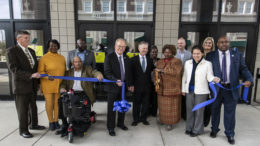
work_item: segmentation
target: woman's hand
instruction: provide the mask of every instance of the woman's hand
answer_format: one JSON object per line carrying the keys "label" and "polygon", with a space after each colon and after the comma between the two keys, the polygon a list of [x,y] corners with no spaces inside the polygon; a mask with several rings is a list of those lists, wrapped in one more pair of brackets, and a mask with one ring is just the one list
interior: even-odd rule
{"label": "woman's hand", "polygon": [[216,83],[219,83],[220,82],[220,78],[216,77],[212,80],[212,81]]}
{"label": "woman's hand", "polygon": [[155,71],[160,72],[162,72],[163,74],[164,71],[165,70],[156,68]]}
{"label": "woman's hand", "polygon": [[55,79],[53,77],[49,76],[48,75],[48,80],[53,81]]}
{"label": "woman's hand", "polygon": [[67,89],[62,88],[60,89],[60,93],[68,92],[65,90]]}
{"label": "woman's hand", "polygon": [[102,81],[103,77],[103,75],[98,75],[97,78],[100,82]]}

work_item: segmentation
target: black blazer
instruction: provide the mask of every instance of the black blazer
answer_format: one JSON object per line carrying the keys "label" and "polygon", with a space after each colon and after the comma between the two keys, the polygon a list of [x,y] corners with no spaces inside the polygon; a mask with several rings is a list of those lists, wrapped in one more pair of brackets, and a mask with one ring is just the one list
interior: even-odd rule
{"label": "black blazer", "polygon": [[135,92],[140,92],[142,91],[144,87],[150,89],[151,89],[151,83],[152,85],[151,78],[151,72],[152,72],[154,68],[153,61],[149,58],[151,57],[146,56],[146,60],[147,64],[146,70],[147,71],[143,72],[139,57],[139,55],[132,58],[131,59],[131,73],[132,79],[130,83],[130,84],[135,86],[134,87]]}
{"label": "black blazer", "polygon": [[[120,66],[118,58],[115,52],[112,53],[107,55],[105,59],[104,66],[104,74],[106,79],[112,80],[117,81],[115,80],[120,80],[121,78]],[[129,73],[130,71],[130,61],[128,57],[124,53],[123,55],[125,71],[125,79],[126,87],[129,86],[130,77],[131,77]],[[115,83],[107,83],[105,87],[105,91],[115,93],[117,93],[121,91],[121,88]]]}
{"label": "black blazer", "polygon": [[36,56],[34,50],[33,50],[29,48],[28,49],[34,60],[35,64],[33,68],[32,69],[29,61],[26,55],[23,51],[21,47],[17,45],[18,46],[15,46],[8,48],[6,54],[7,64],[8,68],[12,75],[12,79],[13,91],[14,94],[24,94],[35,93],[37,92],[37,88],[39,81],[38,79],[31,79],[31,76],[32,74],[37,72],[38,64]]}

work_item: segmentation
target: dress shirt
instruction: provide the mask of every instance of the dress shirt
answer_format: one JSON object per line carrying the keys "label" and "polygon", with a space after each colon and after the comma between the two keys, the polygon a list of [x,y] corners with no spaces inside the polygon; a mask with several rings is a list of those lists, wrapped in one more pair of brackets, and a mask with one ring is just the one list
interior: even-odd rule
{"label": "dress shirt", "polygon": [[25,49],[28,49],[28,52],[32,59],[33,66],[34,64],[35,66],[35,62],[34,59],[31,54],[28,48],[23,47],[23,46],[18,43],[18,44],[22,49],[25,54],[26,54]]}
{"label": "dress shirt", "polygon": [[[226,67],[227,79],[226,83],[230,83],[230,62],[231,64],[230,56],[230,52],[228,49],[226,52],[225,50],[226,58]],[[218,49],[219,57],[220,67],[222,72],[222,66],[223,52],[222,51]]]}
{"label": "dress shirt", "polygon": [[77,56],[80,57],[80,58],[82,62],[82,64],[85,60],[85,58],[86,50],[85,50],[81,52],[77,49]]}
{"label": "dress shirt", "polygon": [[[74,80],[73,88],[71,88],[75,91],[83,91],[81,84],[81,81],[79,80]],[[79,71],[74,70],[74,77],[81,77],[81,70]]]}
{"label": "dress shirt", "polygon": [[142,64],[143,58],[144,56],[145,66],[145,71],[147,67],[146,55],[142,56],[139,54],[139,58],[141,66],[142,68]]}
{"label": "dress shirt", "polygon": [[123,54],[121,55],[120,55],[116,52],[117,58],[118,56],[118,60],[119,62],[119,57],[122,56],[121,59],[123,66],[124,73],[125,73],[124,60],[123,56],[124,58]]}

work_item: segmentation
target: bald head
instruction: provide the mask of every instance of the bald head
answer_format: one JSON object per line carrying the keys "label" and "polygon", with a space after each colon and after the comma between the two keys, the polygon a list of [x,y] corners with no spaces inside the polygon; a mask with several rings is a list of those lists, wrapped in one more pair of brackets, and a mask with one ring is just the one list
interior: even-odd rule
{"label": "bald head", "polygon": [[184,38],[180,37],[182,38],[179,38],[177,44],[179,49],[184,50],[186,46],[186,42]]}
{"label": "bald head", "polygon": [[74,69],[78,71],[79,70],[81,70],[82,66],[82,62],[80,57],[76,56],[75,56],[72,61],[72,65],[74,66]]}

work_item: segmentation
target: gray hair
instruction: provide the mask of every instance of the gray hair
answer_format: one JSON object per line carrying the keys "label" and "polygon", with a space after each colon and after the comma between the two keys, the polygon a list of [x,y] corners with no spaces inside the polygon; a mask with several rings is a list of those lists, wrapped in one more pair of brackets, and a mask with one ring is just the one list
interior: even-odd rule
{"label": "gray hair", "polygon": [[148,42],[142,41],[138,44],[138,48],[142,45],[147,45],[148,47],[149,43]]}
{"label": "gray hair", "polygon": [[73,64],[75,58],[79,58],[80,61],[82,62],[81,58],[79,56],[75,56],[75,57],[74,56],[71,62]]}
{"label": "gray hair", "polygon": [[28,31],[24,30],[18,30],[18,32],[17,30],[15,34],[16,38],[17,39],[23,35],[30,35],[30,33]]}
{"label": "gray hair", "polygon": [[120,41],[124,41],[126,45],[126,41],[127,42],[124,38],[118,38],[117,40],[116,38],[115,44]]}

